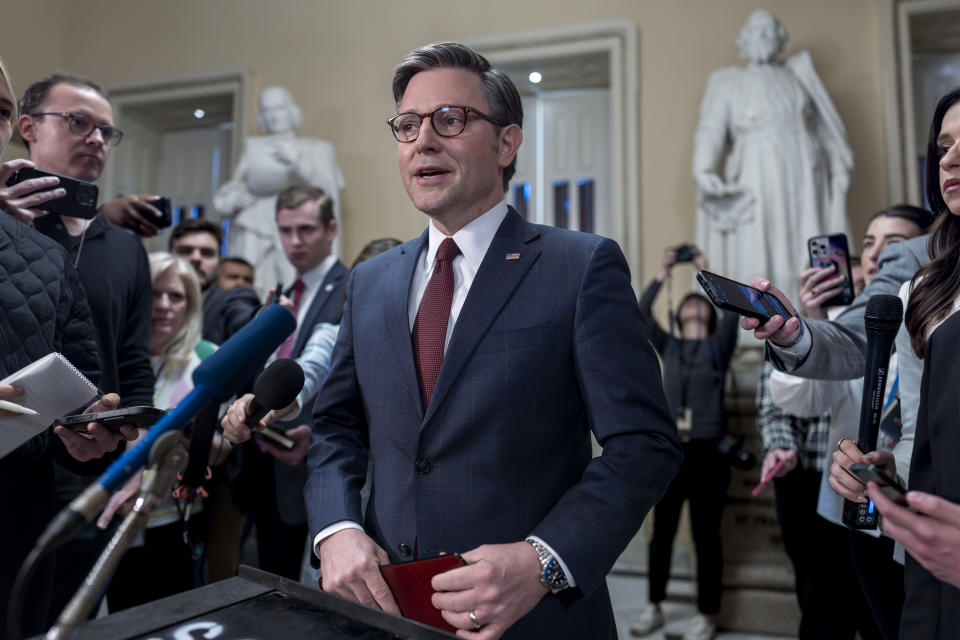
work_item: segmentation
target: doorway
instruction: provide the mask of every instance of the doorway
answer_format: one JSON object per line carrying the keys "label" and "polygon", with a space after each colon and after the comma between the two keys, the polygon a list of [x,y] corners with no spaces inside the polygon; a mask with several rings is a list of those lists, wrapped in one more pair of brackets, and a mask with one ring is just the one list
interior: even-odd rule
{"label": "doorway", "polygon": [[[174,226],[187,217],[204,217],[222,225],[221,218],[212,206],[212,197],[218,186],[229,178],[246,129],[244,116],[248,79],[244,71],[153,82],[111,89],[111,100],[114,106],[116,125],[125,132],[124,142],[114,150],[101,184],[102,200],[134,193],[155,193],[170,198]],[[143,239],[147,251],[167,250],[170,229],[166,229],[153,238]],[[224,248],[229,229],[225,227]]]}

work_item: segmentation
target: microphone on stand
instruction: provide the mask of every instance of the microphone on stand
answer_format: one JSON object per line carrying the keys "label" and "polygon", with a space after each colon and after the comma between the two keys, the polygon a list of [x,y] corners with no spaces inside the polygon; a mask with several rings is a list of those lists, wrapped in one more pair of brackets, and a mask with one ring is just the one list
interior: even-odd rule
{"label": "microphone on stand", "polygon": [[[866,362],[857,446],[865,454],[876,449],[891,352],[895,338],[903,317],[902,300],[897,296],[877,293],[868,300],[864,318],[866,329],[867,342],[865,354]],[[853,529],[877,529],[877,513],[872,499],[865,504],[844,500],[842,522]]]}

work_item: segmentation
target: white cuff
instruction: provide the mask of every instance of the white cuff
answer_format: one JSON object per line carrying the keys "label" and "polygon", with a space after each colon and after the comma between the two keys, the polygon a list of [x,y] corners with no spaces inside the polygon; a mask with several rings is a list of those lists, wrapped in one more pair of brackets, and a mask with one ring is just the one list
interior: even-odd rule
{"label": "white cuff", "polygon": [[346,520],[340,520],[324,528],[314,537],[313,544],[313,552],[319,559],[320,555],[319,548],[321,542],[328,537],[342,530],[353,528],[363,531],[363,527],[354,521]]}
{"label": "white cuff", "polygon": [[537,536],[529,535],[525,540],[532,540],[537,542],[544,546],[554,557],[560,565],[567,579],[569,587],[576,587],[576,582],[572,574],[560,556],[556,553],[552,547],[543,540]]}

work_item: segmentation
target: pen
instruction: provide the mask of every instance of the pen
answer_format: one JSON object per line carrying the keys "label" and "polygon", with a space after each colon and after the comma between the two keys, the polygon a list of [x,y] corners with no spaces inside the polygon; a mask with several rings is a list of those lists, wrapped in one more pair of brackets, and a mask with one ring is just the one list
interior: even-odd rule
{"label": "pen", "polygon": [[27,415],[39,415],[36,411],[5,400],[0,400],[0,409],[8,411],[16,414]]}

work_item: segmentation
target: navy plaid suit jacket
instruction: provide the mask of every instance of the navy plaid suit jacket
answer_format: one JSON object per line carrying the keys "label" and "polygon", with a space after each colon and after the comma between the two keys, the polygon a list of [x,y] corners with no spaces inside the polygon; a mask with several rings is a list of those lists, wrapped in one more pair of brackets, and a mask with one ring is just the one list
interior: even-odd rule
{"label": "navy plaid suit jacket", "polygon": [[[603,237],[529,224],[511,209],[495,236],[476,275],[452,333],[430,406],[421,406],[409,328],[408,295],[416,262],[427,240],[427,234],[358,265],[348,282],[347,301],[330,372],[317,398],[305,493],[311,536],[339,519],[359,521],[395,562],[409,559],[412,548],[422,557],[539,536],[559,554],[572,573],[578,587],[545,598],[504,637],[599,638],[617,636],[604,578],[675,474],[682,456],[664,397],[658,362],[649,343],[625,260],[616,243]],[[366,476],[368,453],[373,465],[371,497],[364,517],[359,493]],[[592,457],[590,432],[603,448],[603,456]]]}

